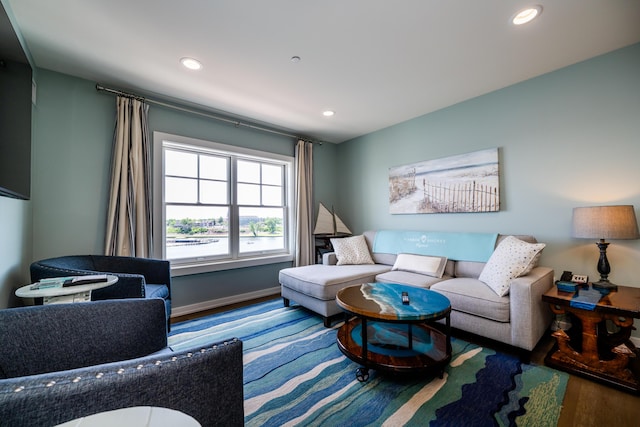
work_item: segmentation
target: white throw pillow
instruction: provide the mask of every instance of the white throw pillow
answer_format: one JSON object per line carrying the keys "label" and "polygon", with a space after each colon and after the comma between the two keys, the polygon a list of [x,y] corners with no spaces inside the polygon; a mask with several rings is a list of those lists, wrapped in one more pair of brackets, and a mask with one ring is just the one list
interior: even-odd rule
{"label": "white throw pillow", "polygon": [[399,270],[418,273],[438,278],[441,278],[444,272],[447,261],[447,257],[432,256],[404,253],[398,254],[392,270]]}
{"label": "white throw pillow", "polygon": [[496,248],[480,274],[479,280],[485,283],[495,292],[500,296],[504,296],[509,293],[511,280],[526,274],[534,268],[540,256],[542,251],[546,245],[542,243],[527,243],[513,236],[507,236]]}
{"label": "white throw pillow", "polygon": [[337,258],[337,265],[358,264],[374,264],[372,259],[365,239],[363,235],[340,238],[331,238],[330,240]]}

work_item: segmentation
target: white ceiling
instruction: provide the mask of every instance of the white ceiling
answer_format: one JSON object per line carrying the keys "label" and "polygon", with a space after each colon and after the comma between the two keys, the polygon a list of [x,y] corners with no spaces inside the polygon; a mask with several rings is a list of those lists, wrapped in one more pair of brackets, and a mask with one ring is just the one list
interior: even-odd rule
{"label": "white ceiling", "polygon": [[[2,0],[10,9],[37,67],[49,69],[137,93],[178,100],[267,124],[307,137],[330,142],[341,142],[466,100],[640,41],[640,0],[322,0]],[[522,27],[511,26],[509,19],[519,9],[537,3],[544,7],[539,19]],[[178,60],[188,55],[203,62],[203,69],[196,72],[185,70]],[[329,119],[320,113],[329,108],[337,113]],[[291,56],[300,56],[301,62],[292,63]]]}

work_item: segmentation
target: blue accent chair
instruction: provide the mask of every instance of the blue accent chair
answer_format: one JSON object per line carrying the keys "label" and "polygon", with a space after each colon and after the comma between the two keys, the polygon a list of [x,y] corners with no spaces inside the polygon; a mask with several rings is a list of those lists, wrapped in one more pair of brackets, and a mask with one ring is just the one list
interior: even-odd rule
{"label": "blue accent chair", "polygon": [[160,299],[125,299],[69,304],[53,304],[0,310],[0,426],[23,427],[55,425],[102,412],[137,406],[156,406],[180,411],[194,418],[203,426],[242,426],[244,421],[242,342],[236,338],[175,352],[168,346],[164,305]]}
{"label": "blue accent chair", "polygon": [[118,256],[96,255],[72,255],[40,260],[31,264],[30,269],[32,284],[44,278],[72,276],[77,275],[110,274],[118,277],[118,282],[110,286],[92,291],[92,301],[111,299],[142,298],[162,298],[165,303],[166,318],[168,328],[171,311],[171,284],[170,265],[169,261],[156,259]]}

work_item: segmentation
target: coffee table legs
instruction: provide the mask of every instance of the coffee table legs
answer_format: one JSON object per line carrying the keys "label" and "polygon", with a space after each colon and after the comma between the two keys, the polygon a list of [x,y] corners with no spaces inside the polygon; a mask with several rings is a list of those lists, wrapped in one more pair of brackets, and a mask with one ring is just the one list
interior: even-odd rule
{"label": "coffee table legs", "polygon": [[[367,381],[371,369],[395,373],[431,373],[442,376],[446,366],[451,358],[451,341],[448,316],[444,316],[445,323],[440,326],[425,323],[407,324],[399,323],[393,324],[356,317],[351,319],[339,328],[337,335],[338,348],[348,357],[359,365],[355,371],[356,379],[361,382]],[[375,329],[374,337],[371,327]]]}
{"label": "coffee table legs", "polygon": [[[362,361],[364,366],[360,367],[356,369],[356,377],[358,381],[362,382],[366,382],[369,377],[369,370],[366,366],[367,362],[368,340],[368,332],[367,319],[363,318],[361,321],[361,329],[362,351],[361,355]],[[412,324],[408,322],[407,327],[408,328],[407,335],[408,340],[407,347],[408,349],[413,350],[413,333]],[[450,336],[447,332],[448,341],[447,348],[450,348]],[[447,326],[449,319],[447,316]]]}
{"label": "coffee table legs", "polygon": [[356,379],[360,382],[364,382],[368,381],[369,377],[369,369],[365,367],[360,367],[356,369]]}
{"label": "coffee table legs", "polygon": [[362,349],[362,355],[361,355],[363,362],[367,363],[366,362],[367,360],[368,342],[368,334],[367,332],[368,328],[367,323],[367,319],[363,318],[361,322],[361,327]]}
{"label": "coffee table legs", "polygon": [[368,368],[366,367],[367,363],[368,339],[368,332],[367,319],[362,317],[361,324],[361,330],[362,350],[362,354],[361,354],[363,366],[356,369],[356,377],[358,381],[362,382],[366,382],[369,377]]}

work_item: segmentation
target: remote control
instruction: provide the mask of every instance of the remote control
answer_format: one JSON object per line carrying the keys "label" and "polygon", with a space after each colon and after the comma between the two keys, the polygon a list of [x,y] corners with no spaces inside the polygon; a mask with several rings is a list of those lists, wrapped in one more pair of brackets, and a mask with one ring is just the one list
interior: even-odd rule
{"label": "remote control", "polygon": [[90,284],[103,282],[107,282],[107,275],[88,275],[84,276],[80,276],[71,278],[64,281],[63,286],[64,287],[78,286],[79,285]]}
{"label": "remote control", "polygon": [[409,297],[407,292],[402,292],[402,302],[404,305],[408,305],[410,302]]}

